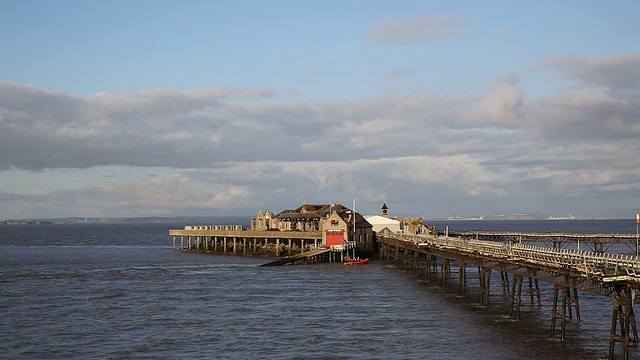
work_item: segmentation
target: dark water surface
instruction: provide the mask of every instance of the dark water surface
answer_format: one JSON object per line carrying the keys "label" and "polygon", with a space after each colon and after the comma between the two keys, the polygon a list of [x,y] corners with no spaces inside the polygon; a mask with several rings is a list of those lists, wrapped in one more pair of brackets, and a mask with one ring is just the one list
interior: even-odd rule
{"label": "dark water surface", "polygon": [[[610,299],[580,292],[582,322],[568,324],[566,342],[550,337],[551,289],[543,284],[543,307],[524,306],[520,323],[508,318],[508,303],[495,279],[491,307],[480,307],[477,276],[469,278],[469,297],[457,297],[455,287],[441,289],[396,269],[375,262],[359,267],[325,264],[276,267],[256,267],[267,261],[263,258],[208,255],[178,252],[172,249],[168,230],[183,225],[122,224],[118,225],[22,225],[0,226],[0,358],[5,359],[428,359],[598,359],[607,357],[611,310]],[[609,232],[617,226],[609,221],[592,222],[588,225]],[[546,222],[548,231],[561,231],[548,226],[562,226],[561,222]],[[631,358],[639,358],[638,348],[631,351]],[[463,222],[449,222],[449,227],[462,226]],[[636,232],[632,221],[629,229],[619,232]]]}

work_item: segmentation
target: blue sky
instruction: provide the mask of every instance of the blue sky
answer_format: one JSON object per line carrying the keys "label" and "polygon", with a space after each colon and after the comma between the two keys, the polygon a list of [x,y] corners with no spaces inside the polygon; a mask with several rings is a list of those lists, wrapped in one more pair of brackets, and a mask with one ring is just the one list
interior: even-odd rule
{"label": "blue sky", "polygon": [[0,1],[0,218],[87,216],[251,215],[266,207],[274,211],[297,207],[302,201],[351,203],[356,197],[362,212],[377,213],[383,201],[397,214],[430,215],[536,212],[560,215],[631,217],[640,204],[640,99],[639,4],[634,1],[580,1],[520,3],[505,1],[319,1]]}

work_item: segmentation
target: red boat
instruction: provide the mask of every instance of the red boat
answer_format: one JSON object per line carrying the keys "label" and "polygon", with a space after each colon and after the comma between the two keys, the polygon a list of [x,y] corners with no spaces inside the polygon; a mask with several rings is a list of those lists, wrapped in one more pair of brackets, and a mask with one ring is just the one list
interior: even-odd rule
{"label": "red boat", "polygon": [[367,258],[363,259],[355,258],[357,259],[352,258],[348,258],[342,263],[345,265],[361,265],[365,264],[369,262],[369,259]]}

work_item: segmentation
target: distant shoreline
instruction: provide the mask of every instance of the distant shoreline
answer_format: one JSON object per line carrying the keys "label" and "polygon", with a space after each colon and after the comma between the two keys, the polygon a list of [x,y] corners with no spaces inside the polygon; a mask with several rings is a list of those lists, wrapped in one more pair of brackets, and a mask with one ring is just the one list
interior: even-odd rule
{"label": "distant shoreline", "polygon": [[[157,223],[199,225],[209,224],[213,225],[220,224],[228,224],[249,225],[252,216],[248,215],[244,216],[237,215],[233,216],[185,216],[163,217],[138,217],[104,218],[75,217],[61,218],[19,219],[14,219],[0,220],[0,225],[23,225],[46,224],[144,224]],[[485,215],[481,216],[465,215],[453,215],[451,216],[429,216],[423,217],[423,222],[468,221],[577,221],[586,220],[590,221],[605,220],[624,220],[627,218],[586,217],[564,216],[517,215]]]}
{"label": "distant shoreline", "polygon": [[44,220],[2,220],[1,222],[0,220],[0,225],[22,225],[41,224],[53,224],[53,222]]}

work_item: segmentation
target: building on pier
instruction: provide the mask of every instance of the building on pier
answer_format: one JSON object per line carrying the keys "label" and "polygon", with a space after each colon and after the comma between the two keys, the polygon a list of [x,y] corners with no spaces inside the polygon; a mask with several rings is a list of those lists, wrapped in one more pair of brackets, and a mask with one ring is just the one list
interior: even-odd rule
{"label": "building on pier", "polygon": [[261,231],[278,230],[278,219],[274,213],[267,209],[268,210],[260,210],[256,218],[251,218],[251,230]]}
{"label": "building on pier", "polygon": [[366,216],[366,220],[371,224],[375,233],[379,235],[386,234],[399,234],[401,230],[401,225],[400,221],[390,218],[384,216],[376,215],[369,215],[371,216]]}
{"label": "building on pier", "polygon": [[342,245],[354,240],[359,250],[364,254],[373,253],[376,248],[374,242],[373,227],[362,215],[340,204],[309,204],[305,201],[300,207],[293,209],[286,209],[275,215],[271,210],[260,210],[257,216],[251,220],[251,231],[309,232],[322,232],[322,244],[328,247]]}
{"label": "building on pier", "polygon": [[427,225],[423,223],[423,218],[419,217],[400,217],[394,219],[400,221],[403,233],[408,234],[413,234],[418,235],[422,234],[429,235],[437,235],[437,230],[435,225]]}
{"label": "building on pier", "polygon": [[381,209],[381,215],[372,215],[366,216],[366,220],[373,225],[373,231],[378,235],[401,234],[413,234],[417,235],[421,234],[432,235],[438,234],[435,225],[425,225],[422,217],[405,217],[389,218],[389,207],[384,203]]}

